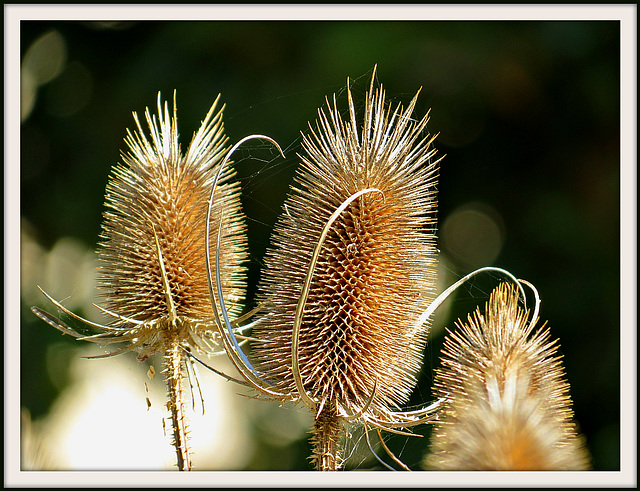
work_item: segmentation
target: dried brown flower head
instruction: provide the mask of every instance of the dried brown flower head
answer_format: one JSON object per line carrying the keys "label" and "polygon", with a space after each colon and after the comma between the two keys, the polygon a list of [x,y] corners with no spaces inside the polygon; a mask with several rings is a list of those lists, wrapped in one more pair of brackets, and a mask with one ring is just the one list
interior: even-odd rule
{"label": "dried brown flower head", "polygon": [[442,367],[436,370],[434,391],[442,400],[437,422],[434,428],[430,453],[425,460],[426,468],[438,470],[589,470],[589,455],[574,422],[568,385],[565,380],[556,340],[550,340],[550,330],[542,328],[533,333],[536,320],[527,323],[528,314],[518,307],[518,290],[504,282],[493,291],[483,314],[478,309],[465,325],[458,324],[459,331],[447,335],[442,352]]}
{"label": "dried brown flower head", "polygon": [[[363,119],[357,118],[351,91],[347,86],[349,121],[342,121],[334,94],[333,107],[327,99],[327,110],[319,110],[318,126],[303,138],[302,164],[283,207],[285,211],[276,224],[261,276],[258,299],[267,311],[253,331],[252,355],[256,368],[250,365],[243,370],[252,383],[273,397],[306,403],[316,414],[314,461],[318,469],[334,469],[339,466],[338,445],[343,420],[355,417],[382,428],[411,425],[427,412],[410,414],[399,410],[414,388],[428,331],[420,317],[434,297],[436,274],[436,185],[438,170],[431,144],[433,137],[424,134],[428,117],[416,120],[411,117],[418,96],[404,109],[386,104],[383,88],[373,91],[373,80],[365,99]],[[241,366],[237,351],[230,350],[231,357]]]}
{"label": "dried brown flower head", "polygon": [[[150,130],[150,138],[146,137],[136,114],[137,132],[129,132],[126,140],[130,152],[122,155],[123,163],[115,167],[107,184],[102,239],[98,252],[100,264],[98,286],[101,292],[102,310],[111,316],[112,322],[107,325],[92,323],[80,318],[49,297],[64,312],[97,329],[99,334],[87,336],[68,326],[61,320],[37,308],[33,311],[50,324],[66,333],[81,339],[105,344],[126,342],[123,347],[104,356],[134,351],[143,359],[157,351],[165,355],[169,402],[179,469],[191,469],[184,412],[183,380],[185,359],[182,349],[193,349],[210,352],[217,346],[217,329],[209,292],[205,245],[209,199],[212,186],[227,150],[222,121],[222,110],[216,113],[217,98],[194,137],[186,153],[182,154],[178,139],[176,99],[171,116],[166,101],[163,109],[159,93],[157,119],[146,110],[146,120]],[[229,312],[233,315],[239,314],[244,296],[244,260],[247,254],[244,219],[240,209],[239,186],[232,181],[234,173],[231,167],[224,167],[213,200],[213,208],[224,212],[212,214],[209,232],[216,242],[220,233],[218,250],[221,258],[221,285]]]}
{"label": "dried brown flower head", "polygon": [[[205,258],[205,231],[209,196],[218,167],[227,151],[220,112],[214,115],[216,100],[184,156],[180,151],[175,102],[172,120],[165,103],[164,116],[159,102],[159,121],[152,120],[148,110],[146,116],[151,132],[151,142],[145,137],[137,117],[138,134],[129,133],[126,142],[131,151],[122,158],[126,165],[116,167],[107,186],[101,248],[98,252],[100,262],[99,283],[105,308],[123,317],[148,324],[148,337],[144,328],[136,333],[136,350],[146,355],[164,348],[166,337],[177,335],[180,341],[199,348],[214,329]],[[215,194],[213,208],[224,212],[220,252],[226,305],[231,315],[237,315],[242,307],[245,286],[243,262],[247,254],[245,226],[240,207],[239,186],[231,180],[234,174],[231,167],[225,167]],[[213,213],[210,234],[217,240],[220,214]],[[126,325],[126,320],[116,319],[116,325]],[[173,316],[177,319],[173,328],[168,328]]]}

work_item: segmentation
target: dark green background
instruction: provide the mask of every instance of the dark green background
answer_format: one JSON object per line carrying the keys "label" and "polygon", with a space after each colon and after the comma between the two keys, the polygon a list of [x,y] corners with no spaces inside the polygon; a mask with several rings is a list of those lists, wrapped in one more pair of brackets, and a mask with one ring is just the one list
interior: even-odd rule
{"label": "dark green background", "polygon": [[[237,166],[245,190],[244,207],[250,221],[252,252],[251,286],[255,284],[262,254],[296,166],[300,130],[305,130],[326,96],[342,90],[348,75],[364,88],[369,81],[373,65],[378,63],[378,78],[392,101],[407,103],[421,86],[417,115],[431,108],[430,132],[441,132],[435,144],[443,159],[439,187],[439,217],[442,222],[453,209],[469,201],[482,201],[499,211],[507,236],[495,264],[536,285],[542,298],[542,316],[560,342],[577,420],[586,436],[597,470],[619,470],[620,326],[619,307],[619,171],[619,23],[611,22],[142,22],[111,26],[74,22],[22,22],[22,53],[39,36],[54,27],[66,40],[68,62],[79,61],[91,75],[91,99],[78,111],[63,118],[56,114],[55,106],[76,95],[70,77],[61,76],[41,88],[34,111],[22,126],[21,213],[35,228],[38,240],[48,248],[60,237],[73,236],[93,246],[99,237],[104,190],[111,165],[118,161],[126,128],[134,127],[131,112],[155,107],[158,90],[168,99],[176,88],[183,149],[219,92],[226,106],[224,123],[231,143],[251,133],[267,133],[286,148],[287,161],[276,161],[257,175],[263,164],[249,161]],[[35,419],[46,414],[58,391],[45,375],[44,352],[48,343],[60,340],[60,334],[44,326],[22,305],[22,403]],[[424,442],[394,437],[389,444],[404,447],[402,459],[415,469],[424,451]],[[252,469],[279,468],[268,442],[260,442],[263,453],[256,456]],[[426,352],[426,368],[436,365],[441,339],[435,339]],[[271,159],[275,153],[250,145],[238,155]],[[308,469],[306,441],[302,439],[294,469]],[[474,306],[461,300],[447,326]],[[457,275],[472,268],[462,260],[452,263]],[[428,393],[431,378],[426,372],[419,393]]]}

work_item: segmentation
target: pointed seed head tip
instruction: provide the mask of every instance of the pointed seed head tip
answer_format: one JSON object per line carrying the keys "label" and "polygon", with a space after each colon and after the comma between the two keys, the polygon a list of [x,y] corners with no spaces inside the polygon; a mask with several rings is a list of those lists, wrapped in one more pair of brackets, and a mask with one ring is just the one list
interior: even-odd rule
{"label": "pointed seed head tip", "polygon": [[435,396],[445,398],[433,432],[431,448],[424,462],[427,468],[441,470],[589,470],[589,457],[583,439],[576,431],[567,384],[563,377],[563,368],[556,354],[558,345],[549,339],[549,331],[541,329],[531,335],[533,324],[527,322],[527,314],[518,307],[518,289],[504,282],[492,292],[483,315],[478,309],[466,324],[457,323],[458,331],[448,332],[442,352],[442,365],[436,372],[433,392]]}

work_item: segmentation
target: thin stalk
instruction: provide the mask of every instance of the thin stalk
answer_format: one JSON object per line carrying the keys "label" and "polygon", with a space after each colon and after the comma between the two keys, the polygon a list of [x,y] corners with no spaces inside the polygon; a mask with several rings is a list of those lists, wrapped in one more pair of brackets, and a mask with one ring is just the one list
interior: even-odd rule
{"label": "thin stalk", "polygon": [[185,413],[185,407],[182,366],[182,351],[178,343],[174,343],[171,349],[166,352],[165,359],[167,375],[167,384],[169,399],[168,406],[171,416],[173,431],[173,444],[176,450],[178,471],[188,471],[192,470],[192,465],[188,441],[188,436],[187,423]]}
{"label": "thin stalk", "polygon": [[329,405],[324,407],[317,416],[314,424],[312,441],[314,446],[312,460],[316,469],[322,471],[334,471],[338,469],[340,464],[339,449],[339,442],[342,432],[341,418],[340,418],[334,405]]}

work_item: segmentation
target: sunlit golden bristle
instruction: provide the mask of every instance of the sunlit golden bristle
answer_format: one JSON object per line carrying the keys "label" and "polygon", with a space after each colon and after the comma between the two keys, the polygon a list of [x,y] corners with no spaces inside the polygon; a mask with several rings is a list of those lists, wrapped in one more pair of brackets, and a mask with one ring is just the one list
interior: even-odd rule
{"label": "sunlit golden bristle", "polygon": [[436,199],[437,163],[433,161],[432,138],[425,131],[428,117],[418,120],[411,118],[418,95],[404,111],[400,105],[392,110],[381,87],[374,92],[373,86],[365,96],[364,114],[357,116],[351,92],[347,89],[349,118],[344,122],[338,111],[335,97],[326,110],[320,110],[316,128],[303,137],[302,163],[273,234],[272,246],[266,255],[259,291],[259,299],[269,306],[269,314],[254,330],[254,337],[261,339],[252,345],[255,358],[274,386],[295,394],[296,387],[292,373],[292,332],[296,308],[314,249],[329,218],[346,201],[356,193],[368,189],[377,190],[357,197],[333,223],[320,251],[305,305],[299,335],[299,368],[304,390],[317,404],[339,414],[354,413],[367,407],[367,412],[382,417],[406,400],[414,387],[428,328],[418,320],[434,296],[436,275]]}
{"label": "sunlit golden bristle", "polygon": [[[208,287],[205,254],[206,221],[209,196],[218,167],[227,150],[221,117],[222,109],[214,115],[217,99],[183,156],[179,143],[175,99],[172,118],[165,101],[163,110],[159,96],[157,119],[146,111],[146,119],[152,135],[148,140],[136,115],[137,132],[128,134],[126,141],[130,151],[122,156],[124,164],[116,166],[107,185],[102,241],[99,251],[100,267],[99,285],[105,308],[118,315],[147,323],[165,318],[170,314],[161,267],[163,262],[178,325],[182,325],[195,333],[206,328],[211,330],[213,316]],[[242,263],[247,253],[245,226],[240,208],[239,187],[232,179],[234,171],[224,170],[214,198],[210,235],[214,256],[222,209],[224,221],[220,248],[222,284],[228,309],[233,314],[239,313],[244,295],[244,268]],[[159,245],[161,258],[158,253],[156,237]]]}
{"label": "sunlit golden bristle", "polygon": [[549,330],[542,328],[532,334],[534,322],[528,323],[526,313],[518,307],[518,290],[507,284],[502,284],[492,293],[483,315],[479,310],[469,317],[467,325],[459,325],[459,330],[447,336],[442,353],[442,368],[437,370],[434,386],[435,395],[444,399],[432,437],[431,453],[425,459],[426,468],[440,470],[588,470],[590,464],[587,450],[573,420],[569,390],[559,356],[557,340],[550,340]]}

